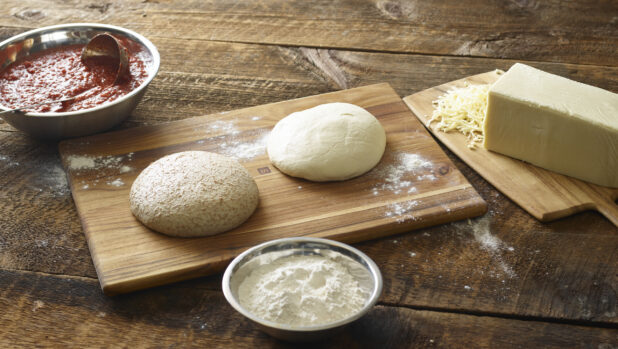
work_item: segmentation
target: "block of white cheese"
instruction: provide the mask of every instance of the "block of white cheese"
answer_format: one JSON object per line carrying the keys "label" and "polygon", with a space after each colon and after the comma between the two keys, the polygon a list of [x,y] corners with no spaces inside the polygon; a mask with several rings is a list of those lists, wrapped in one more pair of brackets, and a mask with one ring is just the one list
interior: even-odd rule
{"label": "block of white cheese", "polygon": [[603,186],[618,187],[618,94],[551,74],[519,63],[512,66],[489,90],[487,112],[484,124],[484,148],[519,159],[549,170]]}

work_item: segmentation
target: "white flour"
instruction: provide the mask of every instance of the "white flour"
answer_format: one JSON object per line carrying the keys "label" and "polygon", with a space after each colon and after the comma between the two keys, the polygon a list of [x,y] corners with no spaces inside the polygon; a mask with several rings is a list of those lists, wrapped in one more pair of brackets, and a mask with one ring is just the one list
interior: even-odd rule
{"label": "white flour", "polygon": [[107,182],[107,184],[112,186],[119,187],[124,186],[125,183],[119,178],[116,179],[112,181]]}
{"label": "white flour", "polygon": [[384,215],[387,217],[397,217],[397,222],[401,223],[406,220],[411,219],[415,219],[413,212],[418,205],[419,204],[417,200],[412,200],[403,202],[394,203],[387,206],[387,210]]}
{"label": "white flour", "polygon": [[69,164],[69,168],[73,170],[86,169],[93,168],[96,166],[94,157],[84,156],[69,156],[68,159]]}
{"label": "white flour", "polygon": [[331,259],[319,256],[296,255],[278,259],[271,263],[262,265],[248,275],[239,286],[238,292],[240,304],[258,317],[278,323],[295,326],[309,326],[330,323],[344,318],[360,310],[366,302],[367,295],[347,269],[341,264]]}
{"label": "white flour", "polygon": [[[419,192],[415,185],[416,184],[423,181],[434,181],[438,178],[433,174],[434,170],[434,166],[432,162],[415,153],[394,152],[392,163],[379,166],[372,171],[371,175],[378,178],[378,182],[371,188],[373,196],[378,196],[388,193],[396,195],[410,195]],[[414,213],[415,208],[419,205],[419,201],[415,200],[410,200],[402,202],[392,203],[385,208],[384,217],[395,218],[398,223],[402,223],[411,219],[416,220]]]}
{"label": "white flour", "polygon": [[[214,152],[236,158],[240,161],[249,160],[261,155],[265,154],[267,141],[270,130],[266,129],[257,129],[241,132],[237,125],[237,119],[229,120],[217,120],[209,123],[205,128],[206,134],[217,133],[221,135],[216,136],[218,148]],[[248,118],[253,121],[258,121],[263,118],[260,116],[252,116]],[[204,144],[206,140],[202,139],[195,142],[198,144]]]}
{"label": "white flour", "polygon": [[79,170],[91,170],[112,169],[117,170],[121,173],[126,173],[133,169],[129,166],[121,164],[125,158],[129,161],[131,161],[134,153],[130,153],[125,156],[97,156],[75,155],[71,155],[67,157],[68,167],[69,169],[74,171]]}
{"label": "white flour", "polygon": [[376,168],[371,175],[380,177],[382,181],[374,186],[372,190],[373,195],[379,195],[385,191],[390,192],[396,195],[403,193],[412,194],[417,192],[417,188],[414,186],[414,182],[426,180],[433,181],[437,179],[431,172],[433,171],[433,166],[432,162],[428,161],[418,154],[410,153],[396,153],[392,163],[387,165]]}
{"label": "white flour", "polygon": [[248,142],[242,138],[234,136],[230,137],[230,136],[225,137],[225,141],[219,144],[220,149],[219,153],[236,158],[240,160],[249,160],[265,153],[268,136],[270,132],[267,130],[257,130],[253,132],[255,134],[256,138]]}
{"label": "white flour", "polygon": [[221,132],[225,135],[235,135],[240,133],[241,131],[237,128],[235,122],[233,121],[218,120],[211,122],[209,125],[210,130]]}
{"label": "white flour", "polygon": [[[134,168],[128,165],[124,164],[124,162],[132,162],[134,153],[132,152],[126,155],[109,156],[71,155],[67,157],[68,169],[79,173],[83,171],[104,171],[113,174],[124,174],[133,170]],[[110,179],[104,183],[109,186],[120,187],[125,185],[124,181],[120,178]],[[99,179],[98,178],[89,183],[82,181],[81,184],[81,189],[87,190],[99,183]]]}
{"label": "white flour", "polygon": [[[486,215],[480,218],[473,220],[468,219],[468,226],[472,231],[474,239],[485,251],[487,251],[501,271],[505,276],[512,278],[517,276],[515,272],[510,265],[508,265],[502,257],[502,255],[505,251],[512,252],[516,250],[511,246],[509,246],[498,237],[492,234],[490,229],[491,217],[490,215]],[[499,276],[497,273],[490,273],[491,276],[493,274]]]}

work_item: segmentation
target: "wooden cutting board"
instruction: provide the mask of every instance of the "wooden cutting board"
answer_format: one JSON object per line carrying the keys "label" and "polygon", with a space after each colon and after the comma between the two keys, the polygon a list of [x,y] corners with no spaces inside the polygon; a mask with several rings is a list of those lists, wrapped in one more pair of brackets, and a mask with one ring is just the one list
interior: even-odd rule
{"label": "wooden cutting board", "polygon": [[[129,129],[61,142],[59,146],[63,164],[67,172],[73,195],[103,291],[107,294],[122,293],[222,271],[231,259],[247,248],[270,239],[295,236],[308,236],[329,238],[351,243],[484,214],[487,205],[387,83],[370,86],[200,117],[160,125]],[[164,155],[185,150],[202,150],[236,156],[255,178],[260,192],[260,205],[248,221],[234,230],[216,236],[201,238],[173,238],[151,231],[138,222],[129,211],[128,197],[131,184],[143,168]],[[387,149],[380,163],[371,172],[351,180],[339,182],[316,183],[283,175],[270,164],[264,146],[267,135],[276,122],[290,113],[325,103],[337,101],[357,104],[367,109],[379,119],[387,133]]]}
{"label": "wooden cutting board", "polygon": [[427,125],[434,109],[432,102],[453,87],[463,87],[466,82],[473,84],[485,84],[495,82],[499,76],[497,72],[489,72],[483,74],[475,75],[428,89],[404,98],[404,101],[431,132],[453,152],[494,186],[539,220],[545,222],[568,216],[572,214],[586,210],[597,210],[617,226],[618,224],[618,206],[615,201],[618,197],[618,189],[599,186],[546,170],[513,158],[489,151],[481,147],[472,150],[467,147],[467,137],[457,132],[444,133],[433,128],[434,125]]}

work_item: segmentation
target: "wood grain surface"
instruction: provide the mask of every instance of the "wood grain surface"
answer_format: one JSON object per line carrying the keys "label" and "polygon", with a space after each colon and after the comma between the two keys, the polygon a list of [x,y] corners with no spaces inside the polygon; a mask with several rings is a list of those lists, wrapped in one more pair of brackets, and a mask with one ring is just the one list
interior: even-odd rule
{"label": "wood grain surface", "polygon": [[[365,317],[354,323],[343,333],[327,341],[305,345],[291,344],[274,340],[261,332],[226,303],[221,292],[202,288],[194,282],[186,282],[106,299],[102,303],[98,283],[92,279],[69,279],[53,275],[25,275],[19,272],[0,271],[0,299],[14,299],[18,302],[0,302],[4,311],[21,321],[13,321],[8,317],[0,317],[0,346],[13,348],[16,342],[26,347],[38,347],[53,343],[57,346],[75,347],[79,344],[89,347],[107,347],[111,342],[123,347],[230,347],[251,348],[260,347],[289,348],[308,347],[333,348],[350,347],[354,348],[443,347],[520,347],[530,343],[542,343],[544,348],[563,348],[568,347],[589,348],[610,347],[615,343],[616,335],[613,329],[491,317],[412,309],[379,304]],[[24,332],[30,336],[19,337]],[[52,295],[65,294],[62,298]]]}
{"label": "wood grain surface", "polygon": [[[295,236],[309,236],[335,239],[346,242],[356,242],[480,215],[486,211],[486,204],[414,117],[388,84],[363,87],[234,111],[217,115],[209,115],[150,127],[136,128],[60,142],[60,153],[68,173],[71,188],[103,290],[107,294],[122,293],[221,271],[233,257],[247,248],[272,239]],[[130,187],[136,176],[148,165],[162,156],[185,150],[203,150],[236,157],[240,160],[257,182],[260,193],[260,203],[255,213],[241,226],[224,234],[198,239],[173,238],[152,232],[134,218],[130,211],[128,201]],[[369,173],[347,181],[316,183],[284,175],[271,165],[265,150],[265,139],[276,122],[290,113],[333,102],[353,103],[365,108],[379,119],[387,134],[387,147],[380,163]],[[103,165],[84,168],[73,164],[78,159],[86,159]]]}
{"label": "wood grain surface", "polygon": [[[163,65],[142,102],[120,129],[162,123],[378,83],[387,82],[403,97],[463,77],[509,67],[516,61],[618,93],[618,66],[616,62],[618,2],[601,0],[576,2],[504,0],[438,1],[402,0],[270,1],[211,1],[137,0],[96,2],[81,0],[54,2],[39,0],[6,0],[0,7],[0,40],[45,25],[90,21],[122,26],[143,33],[158,46]],[[384,295],[370,315],[319,346],[363,348],[439,347],[530,348],[617,348],[618,228],[596,211],[586,211],[543,224],[515,204],[441,143],[448,156],[488,204],[485,216],[353,244],[377,262],[385,279]],[[0,347],[294,347],[266,336],[232,310],[222,297],[219,274],[109,298],[101,292],[95,270],[56,145],[31,139],[0,120],[0,322]]]}
{"label": "wood grain surface", "polygon": [[[542,2],[536,1],[500,1],[492,2],[477,0],[461,3],[449,1],[408,1],[386,0],[356,1],[347,0],[291,1],[284,0],[231,2],[224,0],[154,1],[108,2],[99,4],[75,0],[60,2],[51,7],[44,0],[30,1],[27,9],[20,0],[4,0],[4,6],[12,12],[12,16],[6,16],[3,21],[10,26],[38,27],[61,22],[104,22],[131,28],[149,37],[162,37],[185,41],[201,40],[344,49],[354,48],[359,50],[481,57],[492,57],[587,64],[606,64],[615,59],[615,48],[618,44],[615,27],[616,5],[611,1]],[[573,50],[573,42],[577,43],[578,50]]]}
{"label": "wood grain surface", "polygon": [[441,132],[430,121],[434,107],[432,102],[453,88],[461,88],[468,84],[475,85],[490,84],[496,81],[500,76],[495,70],[454,81],[405,97],[404,101],[429,130],[444,144],[493,185],[535,217],[542,221],[552,221],[585,210],[593,209],[599,211],[618,227],[618,205],[614,202],[618,197],[618,189],[599,186],[537,167],[528,163],[486,150],[481,146],[472,149],[468,148],[468,140],[463,134],[456,132]]}

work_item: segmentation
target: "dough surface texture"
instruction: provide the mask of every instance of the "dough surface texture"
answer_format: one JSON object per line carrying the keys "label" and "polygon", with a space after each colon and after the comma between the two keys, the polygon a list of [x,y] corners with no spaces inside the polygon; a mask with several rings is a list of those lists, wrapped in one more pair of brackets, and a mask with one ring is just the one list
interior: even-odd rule
{"label": "dough surface texture", "polygon": [[250,174],[237,160],[222,155],[201,151],[186,151],[169,155],[159,159],[151,164],[141,172],[132,185],[129,198],[131,211],[138,220],[151,229],[170,236],[187,237],[209,236],[227,231],[238,226],[251,216],[258,204],[258,188]]}
{"label": "dough surface texture", "polygon": [[280,120],[272,130],[268,140],[267,150],[270,160],[279,170],[291,176],[304,178],[313,181],[338,181],[360,176],[373,168],[380,160],[385,150],[386,140],[385,132],[379,121],[369,112],[358,106],[346,103],[328,103],[291,114]]}

